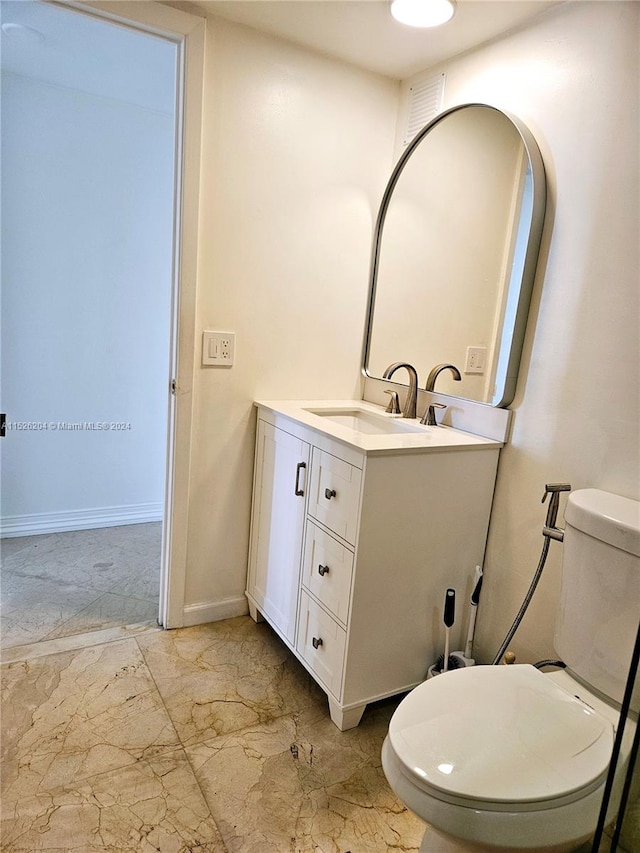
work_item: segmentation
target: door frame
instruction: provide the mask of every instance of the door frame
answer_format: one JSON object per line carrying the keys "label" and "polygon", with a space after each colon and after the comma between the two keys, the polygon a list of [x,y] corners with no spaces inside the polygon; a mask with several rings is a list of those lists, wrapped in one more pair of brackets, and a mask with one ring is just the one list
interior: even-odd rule
{"label": "door frame", "polygon": [[159,612],[158,623],[165,628],[181,627],[184,623],[184,610],[188,536],[188,520],[196,329],[196,304],[202,116],[206,27],[206,18],[144,0],[128,0],[81,2],[74,0],[47,0],[50,4],[67,8],[166,39],[177,46],[177,52],[172,285],[171,354],[168,400],[168,419]]}

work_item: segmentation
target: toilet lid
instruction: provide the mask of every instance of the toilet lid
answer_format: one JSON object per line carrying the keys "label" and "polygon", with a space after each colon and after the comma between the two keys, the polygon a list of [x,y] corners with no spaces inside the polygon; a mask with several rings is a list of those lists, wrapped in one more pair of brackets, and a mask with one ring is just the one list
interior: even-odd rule
{"label": "toilet lid", "polygon": [[491,803],[519,803],[556,799],[597,784],[606,774],[613,747],[614,733],[611,722],[554,683],[532,665],[470,667],[456,670],[429,680],[412,691],[400,704],[390,722],[389,739],[405,770],[419,786],[436,789],[446,794]]}

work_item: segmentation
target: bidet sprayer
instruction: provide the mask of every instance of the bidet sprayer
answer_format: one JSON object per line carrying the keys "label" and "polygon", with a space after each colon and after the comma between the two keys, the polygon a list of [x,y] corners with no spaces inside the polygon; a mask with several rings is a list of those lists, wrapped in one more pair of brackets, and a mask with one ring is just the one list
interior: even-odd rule
{"label": "bidet sprayer", "polygon": [[571,491],[572,487],[568,484],[546,484],[542,502],[543,504],[549,494],[551,496],[543,532],[544,539],[541,556],[535,573],[524,600],[516,617],[491,665],[499,664],[524,616],[535,591],[545,564],[552,539],[563,543],[564,530],[556,526],[557,515],[559,507],[560,492]]}
{"label": "bidet sprayer", "polygon": [[542,499],[542,503],[544,503],[548,495],[551,495],[545,524],[543,531],[543,536],[562,542],[564,538],[564,529],[556,527],[557,513],[558,515],[560,492],[571,491],[571,484],[545,484],[545,492]]}

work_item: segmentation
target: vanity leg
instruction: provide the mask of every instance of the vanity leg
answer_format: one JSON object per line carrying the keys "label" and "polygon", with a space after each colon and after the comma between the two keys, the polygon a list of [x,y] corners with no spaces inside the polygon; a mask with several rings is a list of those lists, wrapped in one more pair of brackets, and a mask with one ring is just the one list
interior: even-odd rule
{"label": "vanity leg", "polygon": [[257,608],[256,605],[249,601],[248,604],[249,609],[249,613],[254,622],[259,623],[265,621],[264,618]]}
{"label": "vanity leg", "polygon": [[367,703],[348,710],[343,710],[332,698],[328,697],[329,707],[331,720],[337,726],[340,731],[345,731],[358,726],[361,720],[363,714]]}

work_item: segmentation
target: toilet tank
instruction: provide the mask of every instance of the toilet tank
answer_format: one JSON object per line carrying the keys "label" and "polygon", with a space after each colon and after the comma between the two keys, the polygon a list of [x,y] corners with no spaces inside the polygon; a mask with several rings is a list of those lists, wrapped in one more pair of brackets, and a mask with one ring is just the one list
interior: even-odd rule
{"label": "toilet tank", "polygon": [[589,685],[617,702],[622,702],[631,657],[640,619],[640,502],[595,489],[585,489],[571,492],[566,506],[561,595],[556,622],[554,646],[559,657],[573,673]]}

